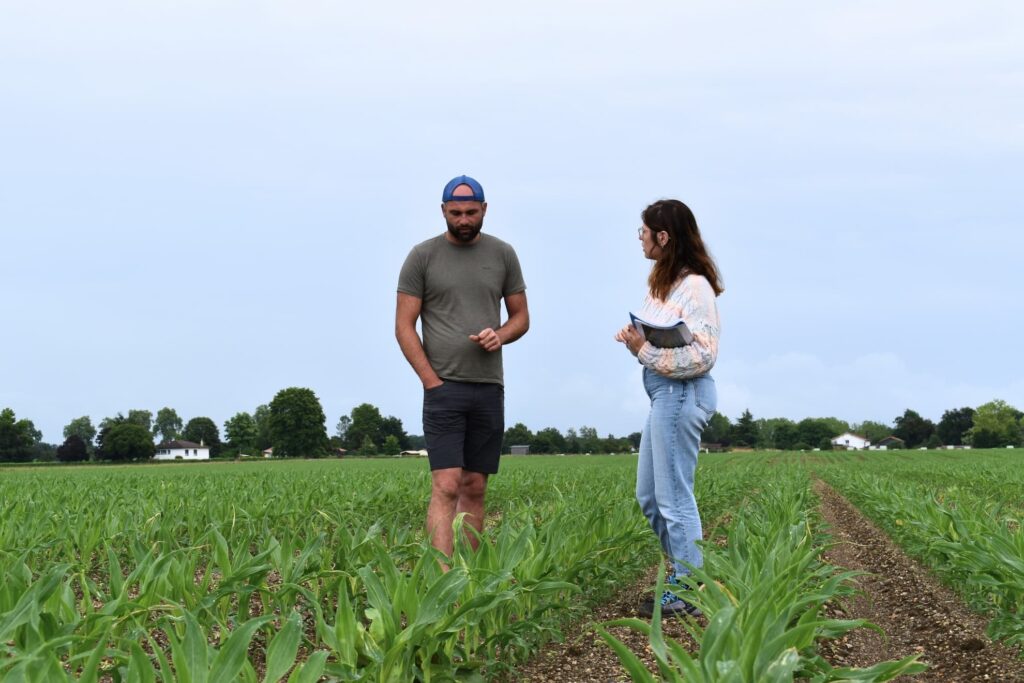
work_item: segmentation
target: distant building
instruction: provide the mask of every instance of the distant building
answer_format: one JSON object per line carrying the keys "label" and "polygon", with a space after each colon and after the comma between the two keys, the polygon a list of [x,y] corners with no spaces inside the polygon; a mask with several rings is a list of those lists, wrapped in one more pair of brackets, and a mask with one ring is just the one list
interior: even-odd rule
{"label": "distant building", "polygon": [[429,454],[426,449],[419,449],[417,450],[407,450],[401,451],[400,456],[416,456],[425,457]]}
{"label": "distant building", "polygon": [[154,456],[154,460],[209,460],[210,456],[209,448],[203,444],[180,440],[173,440],[164,442],[158,445]]}
{"label": "distant building", "polygon": [[529,445],[511,445],[510,448],[510,455],[529,455]]}
{"label": "distant building", "polygon": [[831,439],[831,444],[835,447],[851,450],[860,450],[868,448],[871,444],[870,440],[866,439],[865,437],[847,432],[835,437]]}

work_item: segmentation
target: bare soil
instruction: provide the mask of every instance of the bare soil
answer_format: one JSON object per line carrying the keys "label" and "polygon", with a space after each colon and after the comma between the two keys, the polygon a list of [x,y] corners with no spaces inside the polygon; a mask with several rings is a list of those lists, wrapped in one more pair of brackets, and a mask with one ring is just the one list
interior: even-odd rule
{"label": "bare soil", "polygon": [[[986,618],[971,611],[951,590],[939,584],[929,572],[903,553],[890,539],[838,493],[819,480],[814,486],[822,502],[820,511],[836,544],[825,552],[826,560],[833,565],[867,573],[855,580],[862,594],[828,608],[838,618],[865,618],[881,628],[885,636],[867,628],[855,630],[842,639],[820,643],[822,655],[835,666],[867,666],[888,659],[898,659],[917,653],[930,669],[920,675],[901,677],[900,681],[965,683],[975,681],[1024,682],[1024,662],[1019,651],[991,642],[985,634]],[[656,566],[634,585],[625,588],[608,603],[595,609],[589,622],[578,622],[567,631],[565,642],[548,644],[537,656],[501,681],[531,683],[552,682],[605,683],[631,680],[612,651],[596,633],[593,624],[636,615],[639,602],[649,595],[656,576]],[[653,672],[657,670],[645,636],[629,629],[611,629]],[[693,653],[696,646],[676,620],[664,620],[665,635],[681,642]]]}

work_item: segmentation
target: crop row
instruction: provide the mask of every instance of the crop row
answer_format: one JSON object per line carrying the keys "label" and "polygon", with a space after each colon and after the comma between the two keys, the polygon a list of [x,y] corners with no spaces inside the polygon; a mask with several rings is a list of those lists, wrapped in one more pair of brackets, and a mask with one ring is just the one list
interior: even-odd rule
{"label": "crop row", "polygon": [[[657,558],[657,548],[633,500],[633,458],[567,458],[510,462],[493,481],[485,542],[477,553],[460,544],[446,574],[420,531],[430,483],[422,463],[299,463],[134,470],[110,468],[14,472],[0,482],[0,573],[7,579],[0,588],[0,678],[7,680],[259,681],[298,680],[438,681],[489,677],[525,658],[587,604],[637,576]],[[711,516],[730,508],[752,485],[727,469],[710,469],[700,484]]]}
{"label": "crop row", "polygon": [[932,570],[977,610],[992,616],[988,628],[990,637],[1024,645],[1024,532],[1020,508],[996,501],[983,489],[973,490],[970,478],[964,478],[953,490],[903,477],[898,471],[887,474],[852,472],[847,469],[829,469],[824,472],[828,480],[910,554]]}
{"label": "crop row", "polygon": [[650,674],[637,657],[606,630],[601,633],[623,662],[634,681],[682,681],[727,683],[793,681],[883,681],[924,670],[916,655],[897,661],[880,662],[866,669],[834,668],[818,654],[817,646],[820,640],[841,637],[853,629],[868,626],[864,620],[836,620],[825,615],[825,604],[851,594],[853,574],[825,563],[820,556],[829,539],[817,532],[816,499],[811,495],[807,475],[797,468],[765,469],[759,493],[738,510],[724,533],[724,544],[705,544],[705,567],[694,570],[694,576],[704,587],[683,592],[685,599],[698,606],[707,617],[707,626],[685,621],[687,629],[700,649],[696,656],[663,635],[657,612],[651,623],[631,618],[610,622],[608,626],[627,626],[647,634],[658,665],[658,677]]}

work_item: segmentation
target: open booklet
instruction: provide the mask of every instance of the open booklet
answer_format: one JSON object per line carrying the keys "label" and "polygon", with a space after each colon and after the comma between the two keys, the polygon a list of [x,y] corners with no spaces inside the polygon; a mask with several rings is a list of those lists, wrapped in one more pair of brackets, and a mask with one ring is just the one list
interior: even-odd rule
{"label": "open booklet", "polygon": [[644,338],[657,348],[675,348],[690,344],[693,340],[693,335],[684,322],[679,320],[669,325],[659,325],[643,320],[631,312],[630,316],[631,322]]}

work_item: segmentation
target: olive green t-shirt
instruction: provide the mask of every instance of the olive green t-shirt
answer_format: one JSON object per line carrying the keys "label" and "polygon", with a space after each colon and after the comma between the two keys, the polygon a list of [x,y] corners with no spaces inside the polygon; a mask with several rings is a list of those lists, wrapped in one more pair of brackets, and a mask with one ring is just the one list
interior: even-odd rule
{"label": "olive green t-shirt", "polygon": [[481,233],[479,239],[471,244],[453,244],[442,234],[416,245],[406,259],[399,276],[398,291],[422,299],[420,318],[424,351],[433,369],[441,378],[458,381],[503,384],[503,371],[501,349],[489,353],[468,338],[486,328],[498,329],[501,323],[501,301],[504,297],[525,291],[526,287],[518,259],[512,246],[493,236]]}

